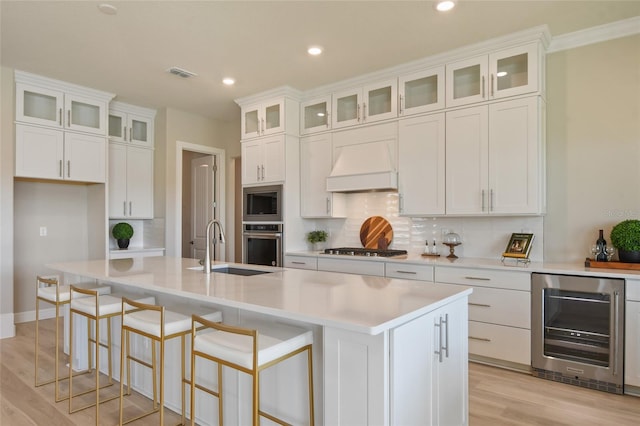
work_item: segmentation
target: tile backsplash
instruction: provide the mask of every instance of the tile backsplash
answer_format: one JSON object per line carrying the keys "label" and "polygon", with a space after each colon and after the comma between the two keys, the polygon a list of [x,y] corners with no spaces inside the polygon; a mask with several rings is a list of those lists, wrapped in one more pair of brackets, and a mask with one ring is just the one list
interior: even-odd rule
{"label": "tile backsplash", "polygon": [[534,233],[534,239],[530,257],[534,261],[543,261],[543,217],[516,216],[498,217],[493,216],[481,217],[447,217],[417,218],[403,217],[398,214],[398,193],[392,192],[349,193],[347,203],[347,219],[328,219],[316,220],[314,226],[318,229],[325,229],[331,234],[326,247],[361,247],[359,235],[360,228],[365,219],[371,216],[382,216],[390,222],[394,233],[393,240],[389,248],[407,250],[411,253],[422,253],[427,239],[431,245],[434,239],[440,253],[448,253],[448,247],[442,245],[443,234],[449,231],[459,234],[463,243],[454,250],[459,257],[500,258],[512,233]]}

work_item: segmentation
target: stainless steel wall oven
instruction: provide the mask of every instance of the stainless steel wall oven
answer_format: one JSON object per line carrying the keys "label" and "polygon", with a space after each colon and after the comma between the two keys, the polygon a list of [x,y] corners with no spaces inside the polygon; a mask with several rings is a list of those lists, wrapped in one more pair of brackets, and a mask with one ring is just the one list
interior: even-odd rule
{"label": "stainless steel wall oven", "polygon": [[283,225],[278,223],[275,224],[262,223],[258,224],[243,224],[243,263],[273,266],[282,266],[283,251],[282,244],[282,235]]}
{"label": "stainless steel wall oven", "polygon": [[624,327],[624,279],[532,273],[532,364],[533,374],[538,377],[615,393],[623,393]]}

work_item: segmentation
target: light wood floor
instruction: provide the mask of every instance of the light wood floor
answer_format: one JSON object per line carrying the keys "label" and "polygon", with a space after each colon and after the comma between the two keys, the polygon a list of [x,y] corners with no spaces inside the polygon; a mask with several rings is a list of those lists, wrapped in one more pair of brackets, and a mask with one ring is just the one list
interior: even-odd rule
{"label": "light wood floor", "polygon": [[[539,379],[526,374],[470,363],[469,369],[470,411],[470,426],[523,425],[567,425],[630,426],[640,424],[640,398],[629,396],[619,396]],[[95,410],[91,408],[71,415],[67,414],[68,401],[53,403],[53,384],[37,388],[33,386],[34,366],[33,355],[34,323],[17,325],[17,337],[0,340],[0,426],[40,425],[54,426],[65,425],[95,425]],[[114,425],[118,422],[118,399],[100,405],[101,424]],[[147,410],[151,403],[144,397],[134,395],[126,399],[125,417],[135,410]],[[155,414],[132,424],[139,425],[156,425],[159,415]],[[178,424],[181,417],[165,409],[166,424]],[[53,332],[53,319],[44,322],[43,336]],[[105,396],[119,392],[118,384],[104,390]],[[53,341],[48,349],[44,341],[45,352],[53,353]],[[42,356],[41,362],[50,363],[52,359]],[[83,385],[82,380],[77,380],[78,386]],[[77,382],[74,378],[74,391]],[[61,387],[64,393],[67,387]]]}

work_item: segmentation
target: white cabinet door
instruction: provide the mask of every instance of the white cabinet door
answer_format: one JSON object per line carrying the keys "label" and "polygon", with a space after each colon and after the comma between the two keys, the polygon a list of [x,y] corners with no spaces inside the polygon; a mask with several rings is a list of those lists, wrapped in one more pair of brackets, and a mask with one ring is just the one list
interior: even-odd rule
{"label": "white cabinet door", "polygon": [[108,133],[110,141],[123,142],[127,142],[127,132],[128,128],[127,121],[127,114],[123,112],[111,110],[109,113],[108,122]]}
{"label": "white cabinet door", "polygon": [[71,130],[96,134],[103,135],[107,133],[106,113],[107,107],[107,103],[90,98],[76,95],[65,94],[65,128]]}
{"label": "white cabinet door", "polygon": [[[627,301],[625,308],[625,367],[625,385],[640,387],[640,302],[636,301]],[[636,282],[634,285],[638,285]]]}
{"label": "white cabinet door", "polygon": [[501,98],[535,92],[539,90],[539,74],[545,70],[540,70],[540,63],[538,53],[538,46],[535,42],[527,45],[503,50],[490,54],[489,59],[489,69],[490,77],[489,96],[492,98]]}
{"label": "white cabinet door", "polygon": [[489,212],[493,214],[533,214],[541,212],[541,199],[542,187],[541,166],[543,162],[541,145],[539,104],[541,100],[537,97],[530,97],[521,99],[495,103],[489,106],[489,173],[488,179],[489,201]]}
{"label": "white cabinet door", "polygon": [[153,218],[153,150],[132,146],[127,147],[127,183],[128,215],[129,218],[142,219]]}
{"label": "white cabinet door", "polygon": [[357,88],[355,89],[350,89],[334,93],[332,96],[332,128],[336,129],[353,125],[358,124],[362,121],[361,109],[362,99],[362,88]]}
{"label": "white cabinet door", "polygon": [[140,107],[119,102],[111,102],[110,107],[108,121],[108,133],[110,141],[126,143],[147,148],[154,148],[154,125],[155,111],[150,109]]}
{"label": "white cabinet door", "polygon": [[445,88],[444,67],[438,67],[436,68],[401,76],[398,81],[399,102],[398,109],[398,115],[403,116],[428,112],[444,108],[445,104]]}
{"label": "white cabinet door", "polygon": [[283,181],[285,177],[285,139],[283,135],[280,135],[268,138],[263,138],[246,142],[242,142],[242,160],[243,177],[242,181],[243,185],[261,183],[266,183]]}
{"label": "white cabinet door", "polygon": [[307,256],[289,255],[285,255],[284,260],[284,267],[289,268],[301,269],[312,270],[317,270],[317,257]]}
{"label": "white cabinet door", "polygon": [[399,177],[400,215],[413,216],[445,214],[445,113],[431,115],[399,120]]}
{"label": "white cabinet door", "polygon": [[63,128],[64,93],[59,90],[51,89],[29,85],[24,83],[16,83],[16,121],[53,127]]}
{"label": "white cabinet door", "polygon": [[16,124],[16,163],[15,175],[18,177],[28,177],[50,179],[63,179],[64,143],[64,133],[60,130]]}
{"label": "white cabinet door", "polygon": [[242,108],[241,123],[242,135],[242,139],[268,135],[284,131],[285,127],[285,102],[284,98],[278,98],[272,100],[247,106]]}
{"label": "white cabinet door", "polygon": [[397,116],[397,81],[394,79],[379,82],[363,87],[350,89],[334,93],[332,96],[332,128],[340,128],[353,125],[393,118]]}
{"label": "white cabinet door", "polygon": [[106,181],[106,160],[107,150],[105,137],[74,133],[69,132],[65,132],[65,179],[74,181],[93,182],[101,183]]}
{"label": "white cabinet door", "polygon": [[488,60],[486,55],[466,59],[446,65],[446,107],[452,107],[459,106],[488,100],[487,88]]}
{"label": "white cabinet door", "polygon": [[253,141],[249,142],[242,142],[242,167],[243,171],[242,176],[242,181],[243,185],[254,184],[261,181],[263,161],[262,160],[262,153],[263,147],[261,141]]}
{"label": "white cabinet door", "polygon": [[154,120],[151,118],[139,115],[129,114],[127,118],[129,143],[148,148],[153,148],[154,144]]}
{"label": "white cabinet door", "polygon": [[344,194],[328,192],[326,188],[326,180],[331,171],[332,163],[332,135],[328,133],[317,135],[302,138],[300,144],[300,173],[301,177],[300,186],[301,190],[300,197],[300,208],[301,216],[310,218],[333,217],[346,217],[346,202]]}
{"label": "white cabinet door", "polygon": [[446,214],[483,214],[487,213],[488,165],[488,106],[480,106],[453,111],[446,113],[446,129],[447,133],[446,148]]}
{"label": "white cabinet door", "polygon": [[121,144],[109,143],[109,178],[108,182],[109,190],[109,218],[126,218],[128,210],[127,207],[127,147]]}
{"label": "white cabinet door", "polygon": [[308,101],[301,103],[300,112],[301,121],[300,132],[302,135],[309,134],[330,129],[330,122],[331,96],[326,96],[321,98]]}

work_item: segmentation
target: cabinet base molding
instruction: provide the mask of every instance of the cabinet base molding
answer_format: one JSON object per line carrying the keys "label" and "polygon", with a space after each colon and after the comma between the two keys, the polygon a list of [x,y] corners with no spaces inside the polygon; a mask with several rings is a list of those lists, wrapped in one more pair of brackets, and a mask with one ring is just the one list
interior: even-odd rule
{"label": "cabinet base molding", "polygon": [[528,365],[487,357],[476,355],[469,353],[469,361],[477,363],[505,369],[517,372],[531,374],[532,370],[530,365]]}

